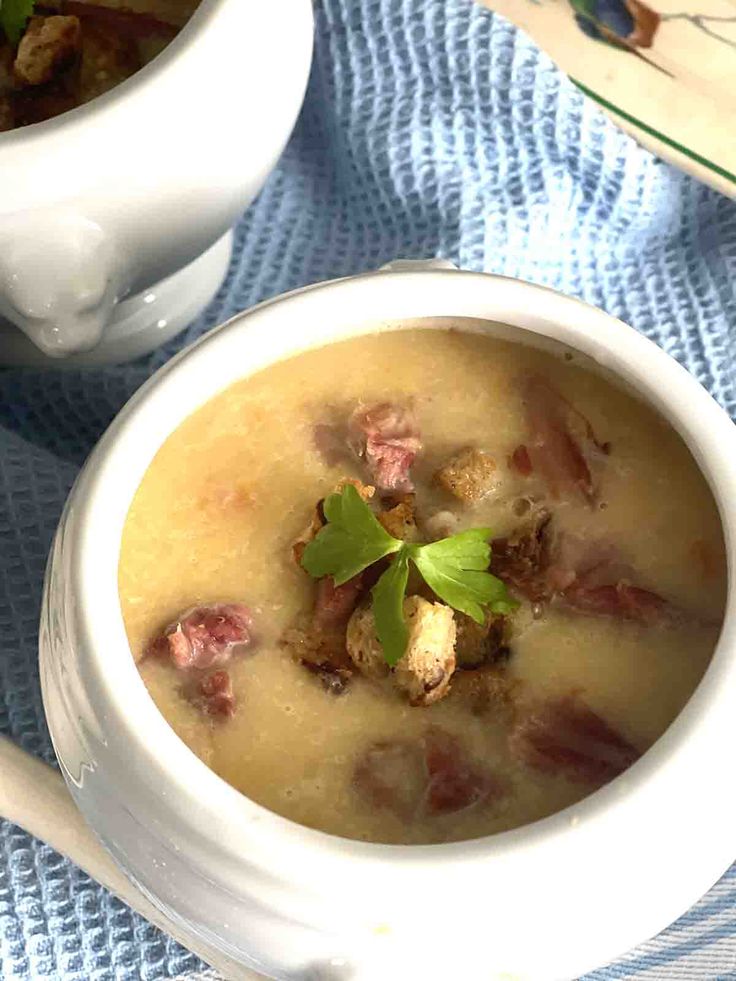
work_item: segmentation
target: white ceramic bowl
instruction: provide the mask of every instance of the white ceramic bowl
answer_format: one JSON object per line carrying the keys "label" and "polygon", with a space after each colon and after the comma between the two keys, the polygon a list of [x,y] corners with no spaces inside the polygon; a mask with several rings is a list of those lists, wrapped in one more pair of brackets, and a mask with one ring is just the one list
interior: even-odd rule
{"label": "white ceramic bowl", "polygon": [[186,325],[211,298],[223,279],[231,252],[230,227],[260,189],[286,143],[302,102],[311,60],[313,24],[310,0],[250,3],[243,0],[203,0],[188,24],[155,60],[105,95],[54,119],[0,134],[0,363],[26,363],[50,357],[77,357],[77,364],[121,361],[149,351]]}
{"label": "white ceramic bowl", "polygon": [[235,791],[198,760],[170,729],[148,696],[128,650],[117,592],[117,567],[122,526],[133,494],[157,448],[188,414],[235,380],[301,350],[369,331],[402,328],[419,318],[474,318],[464,327],[543,345],[566,344],[620,377],[665,416],[686,440],[714,492],[723,520],[730,571],[736,557],[736,427],[690,375],[644,337],[615,319],[573,299],[518,281],[445,269],[417,269],[401,264],[396,268],[307,288],[261,305],[206,336],[160,371],[126,406],[89,459],[69,498],[49,563],[40,639],[43,694],[49,725],[63,772],[82,812],[128,875],[162,908],[201,938],[250,967],[277,978],[370,979],[557,979],[577,977],[659,931],[689,907],[724,872],[736,853],[736,799],[729,773],[729,752],[736,739],[736,610],[731,586],[725,625],[711,664],[687,707],[655,746],[625,774],[577,805],[535,824],[485,839],[445,845],[410,847],[356,843],[305,828],[272,813]]}

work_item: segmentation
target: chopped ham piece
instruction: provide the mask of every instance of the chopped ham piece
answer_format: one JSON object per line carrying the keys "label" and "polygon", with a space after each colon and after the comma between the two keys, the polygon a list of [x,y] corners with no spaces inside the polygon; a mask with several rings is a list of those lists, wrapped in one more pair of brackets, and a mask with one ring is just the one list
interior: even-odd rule
{"label": "chopped ham piece", "polygon": [[348,425],[350,442],[357,455],[365,461],[372,480],[380,490],[413,491],[413,486],[409,472],[415,458],[421,447],[419,432],[414,416],[409,408],[391,403],[381,403],[366,408],[361,406],[354,411]]}
{"label": "chopped ham piece", "polygon": [[596,497],[596,490],[588,461],[584,450],[607,454],[610,446],[598,441],[588,420],[577,410],[543,377],[535,375],[525,381],[523,394],[530,437],[527,448],[531,468],[542,475],[553,498],[558,499],[570,494],[582,496],[587,503],[592,504]]}
{"label": "chopped ham piece", "polygon": [[562,595],[565,603],[576,610],[589,614],[611,616],[616,618],[636,621],[648,625],[665,622],[671,618],[673,611],[669,604],[662,597],[651,591],[634,586],[622,581],[612,584],[588,586],[583,582],[576,582],[566,589]]}
{"label": "chopped ham piece", "polygon": [[198,699],[205,713],[212,716],[231,717],[235,711],[235,700],[231,678],[227,670],[217,670],[200,681],[198,688]]}
{"label": "chopped ham piece", "polygon": [[334,628],[346,625],[357,605],[363,589],[363,574],[361,573],[339,586],[335,586],[333,578],[329,576],[323,578],[318,581],[314,611],[314,624],[321,628]]}
{"label": "chopped ham piece", "polygon": [[147,654],[169,656],[175,667],[181,670],[204,669],[227,663],[236,648],[245,648],[252,643],[253,618],[245,606],[238,604],[216,604],[211,606],[196,607],[186,612],[149,645]]}
{"label": "chopped ham piece", "polygon": [[435,816],[459,812],[491,797],[497,799],[505,795],[505,785],[489,771],[473,764],[465,755],[457,739],[439,727],[429,727],[424,739],[425,761],[429,780],[424,807],[428,816]]}
{"label": "chopped ham piece", "polygon": [[554,542],[550,533],[550,515],[542,511],[531,525],[520,528],[510,536],[492,541],[491,571],[514,590],[535,603],[545,602],[557,597],[561,603],[579,612],[591,615],[604,615],[651,625],[670,621],[675,613],[674,608],[658,594],[632,584],[636,572],[623,560],[616,546],[602,542],[585,542],[569,536],[560,536]]}
{"label": "chopped ham piece", "polygon": [[640,754],[630,743],[588,707],[574,694],[547,701],[529,709],[518,717],[509,737],[510,750],[519,761],[542,773],[562,776],[576,782],[602,784],[616,777],[637,760]]}
{"label": "chopped ham piece", "polygon": [[426,792],[428,780],[422,744],[407,739],[378,741],[369,746],[356,762],[353,777],[354,788],[373,807],[390,811],[400,818],[408,822],[414,818]]}
{"label": "chopped ham piece", "polygon": [[419,740],[403,739],[379,741],[371,745],[357,761],[354,772],[354,786],[364,799],[374,807],[388,810],[406,822],[425,817],[437,817],[458,812],[485,802],[500,800],[508,791],[506,784],[485,768],[470,760],[458,740],[441,728],[432,725]]}
{"label": "chopped ham piece", "polygon": [[515,470],[522,476],[530,476],[533,471],[533,467],[529,452],[526,446],[521,443],[513,452],[510,457],[509,461],[511,468]]}

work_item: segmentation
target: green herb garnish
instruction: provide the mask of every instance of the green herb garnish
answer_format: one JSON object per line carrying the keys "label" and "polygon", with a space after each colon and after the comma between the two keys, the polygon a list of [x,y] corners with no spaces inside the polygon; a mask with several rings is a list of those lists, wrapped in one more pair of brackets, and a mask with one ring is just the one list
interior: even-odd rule
{"label": "green herb garnish", "polygon": [[490,528],[471,529],[439,541],[422,545],[406,543],[389,535],[353,485],[347,484],[340,493],[334,493],[325,499],[324,510],[327,523],[307,546],[302,557],[302,566],[314,579],[330,575],[338,587],[383,557],[395,554],[394,560],[372,589],[372,605],[378,638],[388,665],[395,665],[407,650],[408,630],[403,615],[403,603],[411,561],[436,595],[451,607],[466,614],[479,623],[483,622],[486,609],[499,614],[509,614],[518,604],[508,596],[504,583],[487,571],[491,559]]}
{"label": "green herb garnish", "polygon": [[24,31],[27,21],[33,13],[35,0],[0,0],[0,26],[6,37],[12,44],[16,44],[20,39]]}

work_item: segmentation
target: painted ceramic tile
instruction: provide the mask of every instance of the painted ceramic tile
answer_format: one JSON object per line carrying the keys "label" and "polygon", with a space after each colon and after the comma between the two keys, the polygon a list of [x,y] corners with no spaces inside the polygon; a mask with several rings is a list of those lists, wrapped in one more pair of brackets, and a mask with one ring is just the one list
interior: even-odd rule
{"label": "painted ceramic tile", "polygon": [[736,197],[736,5],[732,0],[595,0],[482,0],[485,4],[510,19],[534,38],[573,80],[643,144],[726,193]]}

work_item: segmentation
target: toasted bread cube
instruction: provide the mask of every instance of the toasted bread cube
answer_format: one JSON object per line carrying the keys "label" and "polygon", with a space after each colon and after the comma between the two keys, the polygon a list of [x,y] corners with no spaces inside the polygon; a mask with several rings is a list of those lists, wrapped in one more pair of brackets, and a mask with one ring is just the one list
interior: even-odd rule
{"label": "toasted bread cube", "polygon": [[493,458],[483,451],[476,448],[465,448],[455,455],[436,473],[436,478],[440,485],[465,504],[472,505],[480,501],[489,494],[498,486],[499,476],[496,464]]}
{"label": "toasted bread cube", "polygon": [[[431,602],[419,596],[411,596],[404,599],[403,610],[409,633],[406,652],[393,671],[393,678],[396,685],[408,698],[412,705],[423,706],[439,700],[448,692],[451,677],[455,669],[455,655],[454,650],[456,631],[453,611],[444,604]],[[364,605],[353,614],[347,628],[347,647],[351,660],[364,675],[375,678],[385,677],[389,672],[376,632],[373,611]]]}
{"label": "toasted bread cube", "polygon": [[394,538],[409,542],[417,541],[418,531],[416,522],[415,501],[413,494],[407,494],[406,499],[398,502],[391,508],[377,515],[379,521],[388,533]]}
{"label": "toasted bread cube", "polygon": [[404,599],[403,610],[409,630],[409,636],[406,653],[396,666],[393,676],[397,687],[405,693],[412,705],[423,706],[438,701],[447,694],[456,664],[455,655],[456,627],[453,610],[444,604],[431,602],[419,596],[411,596]]}
{"label": "toasted bread cube", "polygon": [[21,85],[39,85],[50,81],[73,62],[79,53],[81,40],[80,22],[76,16],[35,16],[31,18],[18,46],[14,66],[14,73],[17,80]]}
{"label": "toasted bread cube", "polygon": [[360,606],[352,615],[347,627],[346,641],[348,654],[352,661],[361,673],[367,677],[378,678],[385,677],[389,672],[389,667],[385,660],[382,647],[377,637],[373,612],[369,606]]}

